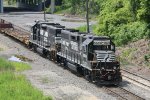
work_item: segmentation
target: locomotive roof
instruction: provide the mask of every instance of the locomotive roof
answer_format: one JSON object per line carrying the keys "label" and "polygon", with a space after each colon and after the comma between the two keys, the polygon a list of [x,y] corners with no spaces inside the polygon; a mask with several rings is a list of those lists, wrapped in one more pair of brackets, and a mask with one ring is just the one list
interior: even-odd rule
{"label": "locomotive roof", "polygon": [[46,28],[55,29],[61,29],[66,27],[64,26],[63,26],[57,23],[55,23],[43,22],[44,23],[40,23],[42,28],[48,29]]}
{"label": "locomotive roof", "polygon": [[81,32],[73,30],[74,31],[66,30],[62,30],[63,35],[64,34],[68,34],[69,36],[69,34],[77,36],[82,36],[83,38],[87,38],[100,39],[110,39],[110,37],[106,36],[97,36],[93,34],[90,33],[90,34],[86,32]]}
{"label": "locomotive roof", "polygon": [[79,30],[70,28],[65,28],[66,31],[75,32],[79,32]]}
{"label": "locomotive roof", "polygon": [[110,39],[110,37],[106,36],[94,36],[94,38],[105,39]]}
{"label": "locomotive roof", "polygon": [[[62,32],[61,30],[62,34],[66,34],[71,35],[69,34],[74,35],[76,35],[74,34],[78,35],[78,32],[71,30],[62,30]],[[72,31],[74,32],[71,32]]]}
{"label": "locomotive roof", "polygon": [[110,37],[106,36],[97,36],[93,34],[84,33],[80,35],[86,38],[93,37],[91,38],[97,39],[95,38],[102,39],[110,39]]}
{"label": "locomotive roof", "polygon": [[46,25],[47,28],[54,29],[60,29],[65,28],[65,26],[59,25]]}
{"label": "locomotive roof", "polygon": [[38,24],[42,24],[51,25],[57,25],[55,24],[61,25],[58,23],[51,23],[47,21],[37,21]]}
{"label": "locomotive roof", "polygon": [[62,30],[63,35],[64,34],[66,34],[70,35],[68,34],[73,35],[77,35],[75,36],[80,35],[78,31],[79,30],[71,29],[65,29],[67,30]]}

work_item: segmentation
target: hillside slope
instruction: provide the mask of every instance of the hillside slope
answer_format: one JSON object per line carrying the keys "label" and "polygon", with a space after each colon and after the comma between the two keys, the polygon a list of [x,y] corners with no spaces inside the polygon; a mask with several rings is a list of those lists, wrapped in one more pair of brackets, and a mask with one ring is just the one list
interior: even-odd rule
{"label": "hillside slope", "polygon": [[130,43],[127,45],[126,46],[117,48],[117,52],[116,52],[120,57],[120,59],[123,65],[136,65],[141,67],[145,66],[143,67],[149,67],[150,69],[150,40],[142,39],[136,42]]}

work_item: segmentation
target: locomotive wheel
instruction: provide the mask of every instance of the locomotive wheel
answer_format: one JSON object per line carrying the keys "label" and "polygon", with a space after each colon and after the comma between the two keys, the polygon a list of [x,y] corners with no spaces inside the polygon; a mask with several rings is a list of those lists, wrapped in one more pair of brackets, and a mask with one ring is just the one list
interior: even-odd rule
{"label": "locomotive wheel", "polygon": [[67,67],[67,63],[66,59],[63,59],[63,66],[65,70]]}
{"label": "locomotive wheel", "polygon": [[118,82],[121,82],[122,81],[122,77],[120,76],[119,75]]}
{"label": "locomotive wheel", "polygon": [[89,81],[90,82],[92,82],[91,75],[85,75],[85,79]]}
{"label": "locomotive wheel", "polygon": [[52,57],[53,61],[55,61],[54,52],[53,50],[52,52]]}
{"label": "locomotive wheel", "polygon": [[52,61],[56,61],[57,60],[56,57],[56,51],[53,50],[50,52]]}
{"label": "locomotive wheel", "polygon": [[54,61],[57,62],[56,51],[54,51]]}
{"label": "locomotive wheel", "polygon": [[49,52],[47,55],[47,57],[50,61],[51,60],[51,56]]}
{"label": "locomotive wheel", "polygon": [[122,80],[121,73],[119,71],[117,75],[117,80],[121,82]]}
{"label": "locomotive wheel", "polygon": [[33,45],[33,49],[35,53],[37,52],[37,48],[36,45]]}
{"label": "locomotive wheel", "polygon": [[121,81],[122,83],[122,79],[121,74],[119,71],[118,74],[117,74],[115,79],[116,83],[113,85],[118,86]]}
{"label": "locomotive wheel", "polygon": [[60,61],[61,57],[57,55],[57,59],[56,59],[58,64],[61,65],[61,59]]}
{"label": "locomotive wheel", "polygon": [[54,61],[53,56],[53,51],[50,51],[50,53],[51,59],[49,60]]}
{"label": "locomotive wheel", "polygon": [[29,42],[28,47],[31,51],[33,48],[33,44]]}
{"label": "locomotive wheel", "polygon": [[47,58],[48,54],[48,51],[44,49],[43,51],[43,55],[41,55],[45,58]]}
{"label": "locomotive wheel", "polygon": [[90,71],[86,69],[84,69],[84,76],[87,81],[92,82],[91,75]]}

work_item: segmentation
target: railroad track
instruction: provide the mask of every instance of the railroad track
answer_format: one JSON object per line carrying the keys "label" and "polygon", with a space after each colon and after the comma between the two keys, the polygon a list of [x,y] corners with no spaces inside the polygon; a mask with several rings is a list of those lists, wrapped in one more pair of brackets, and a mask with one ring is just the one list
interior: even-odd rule
{"label": "railroad track", "polygon": [[145,89],[150,90],[150,80],[136,74],[135,74],[123,69],[121,69],[123,78],[134,84],[135,84]]}
{"label": "railroad track", "polygon": [[109,94],[115,97],[119,100],[145,100],[145,99],[127,90],[119,86],[116,88],[112,87],[108,88],[110,87],[104,87],[103,89]]}
{"label": "railroad track", "polygon": [[[116,87],[104,87],[103,89],[109,94],[115,97],[119,100],[145,100],[145,99],[127,90],[120,86]],[[121,69],[123,78],[130,82],[139,86],[148,90],[150,90],[150,80],[138,75],[128,71],[124,69]]]}

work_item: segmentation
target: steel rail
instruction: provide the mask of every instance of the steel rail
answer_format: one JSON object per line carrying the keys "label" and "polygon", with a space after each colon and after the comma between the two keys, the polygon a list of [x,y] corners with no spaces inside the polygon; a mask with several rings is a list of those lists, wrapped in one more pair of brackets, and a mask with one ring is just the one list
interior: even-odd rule
{"label": "steel rail", "polygon": [[[122,73],[122,76],[136,82],[137,83],[138,83],[146,87],[150,88],[150,85],[147,85],[139,81],[128,76]],[[128,71],[124,69],[120,69],[123,71],[134,76],[135,77],[137,77],[143,79],[145,81],[149,82],[150,84],[150,80],[138,75]]]}
{"label": "steel rail", "polygon": [[123,71],[133,75],[141,78],[145,80],[150,82],[150,80],[145,78],[141,76],[128,71],[124,69],[121,69],[121,71]]}
{"label": "steel rail", "polygon": [[[131,97],[133,99],[134,98],[136,100],[145,100],[145,99],[127,90],[119,86],[117,87],[119,88],[111,88],[105,87],[104,89],[114,94],[115,95],[117,95],[115,96],[124,100],[129,100],[130,99],[131,100]],[[120,91],[121,92],[117,93],[118,89]],[[122,94],[122,95],[121,96],[121,94]],[[125,96],[126,95],[128,96]]]}

